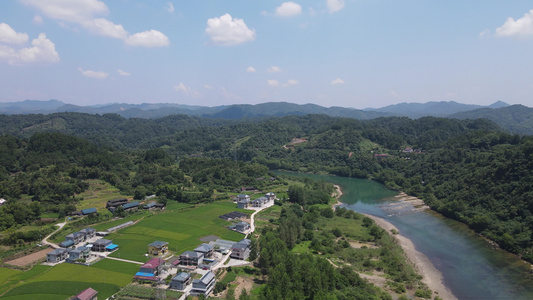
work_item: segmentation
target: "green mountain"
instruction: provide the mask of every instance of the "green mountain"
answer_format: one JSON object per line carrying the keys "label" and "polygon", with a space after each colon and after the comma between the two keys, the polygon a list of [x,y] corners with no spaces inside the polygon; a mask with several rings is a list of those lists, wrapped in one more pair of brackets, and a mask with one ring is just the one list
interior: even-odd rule
{"label": "green mountain", "polygon": [[512,133],[529,135],[533,135],[533,109],[522,105],[513,105],[509,106],[493,109],[495,108],[482,108],[471,111],[458,113],[449,116],[452,118],[463,119],[474,119],[483,118],[488,119],[494,122],[504,129],[505,129]]}

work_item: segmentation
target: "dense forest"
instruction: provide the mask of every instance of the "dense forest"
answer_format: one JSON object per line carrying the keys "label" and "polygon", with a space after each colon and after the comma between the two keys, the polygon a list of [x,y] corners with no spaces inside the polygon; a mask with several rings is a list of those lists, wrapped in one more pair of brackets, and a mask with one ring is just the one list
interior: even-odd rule
{"label": "dense forest", "polygon": [[[402,190],[422,198],[434,209],[449,217],[462,221],[508,250],[533,262],[532,181],[531,177],[533,141],[529,136],[510,135],[488,120],[459,120],[429,117],[414,120],[404,117],[379,118],[365,121],[319,115],[273,117],[252,121],[229,121],[176,115],[154,120],[125,119],[117,115],[94,115],[70,113],[48,115],[0,116],[0,133],[5,134],[2,138],[0,157],[1,198],[16,199],[22,194],[30,195],[41,207],[34,203],[33,212],[52,209],[50,204],[70,205],[75,192],[83,188],[83,178],[101,178],[133,194],[158,193],[165,199],[184,201],[199,201],[189,198],[188,188],[198,184],[204,197],[213,189],[221,189],[232,181],[237,186],[262,184],[258,178],[266,178],[268,170],[280,169],[301,172],[319,172],[345,176],[375,179],[393,189]],[[45,143],[50,139],[67,137],[58,133],[78,136],[70,143]],[[41,132],[56,132],[45,139]],[[7,208],[1,213],[16,214]],[[59,177],[51,183],[42,181]]]}

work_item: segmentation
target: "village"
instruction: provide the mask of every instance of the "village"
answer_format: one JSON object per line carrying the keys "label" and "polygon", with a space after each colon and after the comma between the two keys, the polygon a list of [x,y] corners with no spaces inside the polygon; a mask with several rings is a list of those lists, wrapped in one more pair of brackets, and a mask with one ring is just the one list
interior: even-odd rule
{"label": "village", "polygon": [[[131,221],[125,222],[102,231],[98,231],[90,227],[66,235],[64,241],[58,244],[47,243],[55,249],[47,253],[45,265],[53,266],[63,263],[79,264],[88,266],[104,259],[110,259],[139,265],[139,270],[133,275],[133,281],[143,285],[148,285],[158,289],[176,290],[184,294],[180,299],[184,299],[188,296],[200,296],[209,297],[213,292],[217,280],[215,273],[217,269],[230,267],[252,265],[247,260],[250,254],[251,241],[248,237],[254,230],[254,215],[258,212],[273,205],[276,198],[275,193],[270,192],[252,201],[249,195],[243,194],[237,195],[234,201],[239,209],[246,209],[254,211],[251,215],[236,211],[220,215],[219,218],[229,222],[227,229],[243,234],[243,239],[236,241],[224,240],[212,235],[201,238],[199,245],[195,248],[179,253],[169,250],[169,242],[156,240],[146,246],[146,262],[141,262],[113,257],[109,255],[120,250],[120,245],[105,237],[110,234],[136,224]],[[129,202],[125,199],[108,200],[107,208],[114,211],[120,207],[125,210],[139,207],[139,202]],[[92,288],[87,288],[71,299],[80,300],[93,300],[97,298],[99,292]],[[151,202],[143,207],[148,209],[157,207]],[[89,211],[80,211],[81,215],[93,212]]]}

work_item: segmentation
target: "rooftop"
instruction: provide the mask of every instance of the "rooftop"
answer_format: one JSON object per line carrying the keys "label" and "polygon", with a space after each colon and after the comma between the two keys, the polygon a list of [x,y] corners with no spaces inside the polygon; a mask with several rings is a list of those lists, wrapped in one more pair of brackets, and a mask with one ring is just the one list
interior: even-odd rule
{"label": "rooftop", "polygon": [[141,268],[157,268],[161,263],[161,259],[157,258],[153,258],[146,263],[141,266]]}
{"label": "rooftop", "polygon": [[174,280],[181,281],[185,281],[189,279],[190,278],[190,274],[185,272],[181,272],[179,273],[173,278],[171,279]]}
{"label": "rooftop", "polygon": [[147,246],[151,247],[149,246],[161,248],[162,247],[168,245],[168,242],[158,241],[156,241],[152,243]]}
{"label": "rooftop", "polygon": [[90,299],[99,293],[95,290],[91,288],[87,288],[87,289],[81,292],[77,295],[76,295],[75,299],[86,300],[86,299]]}

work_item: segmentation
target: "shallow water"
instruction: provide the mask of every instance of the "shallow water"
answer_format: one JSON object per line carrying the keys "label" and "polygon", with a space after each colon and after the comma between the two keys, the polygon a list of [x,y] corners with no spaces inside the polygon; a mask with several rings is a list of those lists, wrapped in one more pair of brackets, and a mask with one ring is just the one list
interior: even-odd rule
{"label": "shallow water", "polygon": [[317,180],[322,180],[340,185],[344,194],[340,199],[344,207],[363,213],[367,213],[383,218],[396,226],[405,237],[410,238],[417,250],[425,254],[435,266],[443,275],[445,285],[449,288],[458,299],[533,299],[533,276],[530,266],[519,259],[515,256],[498,249],[493,249],[490,244],[463,224],[444,217],[434,212],[402,211],[402,213],[392,213],[387,208],[396,192],[388,190],[381,184],[368,180],[321,175],[301,174],[296,176],[307,176]]}

